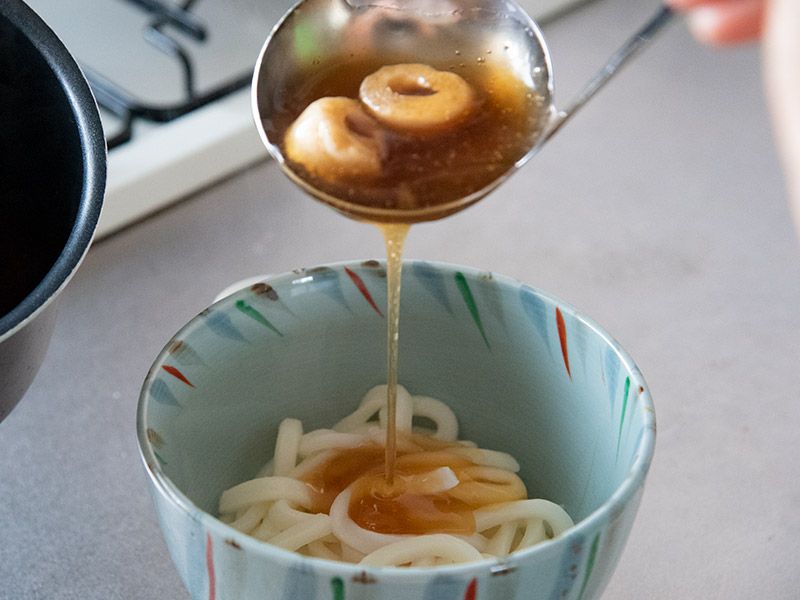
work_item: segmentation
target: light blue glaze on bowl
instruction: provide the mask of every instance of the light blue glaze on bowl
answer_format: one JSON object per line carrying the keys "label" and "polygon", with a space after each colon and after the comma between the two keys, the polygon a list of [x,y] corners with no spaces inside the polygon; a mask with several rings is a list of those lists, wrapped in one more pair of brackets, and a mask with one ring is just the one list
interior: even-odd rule
{"label": "light blue glaze on bowl", "polygon": [[220,300],[180,330],[157,358],[143,385],[137,420],[139,442],[157,512],[170,553],[191,596],[198,600],[253,598],[284,600],[552,600],[589,600],[598,598],[613,572],[632,525],[654,449],[656,417],[646,383],[633,361],[607,333],[572,307],[547,294],[508,277],[443,263],[405,262],[401,301],[399,381],[413,393],[440,398],[456,412],[462,437],[516,456],[531,497],[543,497],[563,505],[577,525],[560,537],[502,559],[428,569],[369,568],[300,556],[271,546],[238,532],[215,519],[220,492],[253,476],[271,455],[279,423],[285,416],[303,420],[305,430],[329,426],[354,409],[367,389],[385,381],[385,263],[369,260],[306,269],[274,277]]}

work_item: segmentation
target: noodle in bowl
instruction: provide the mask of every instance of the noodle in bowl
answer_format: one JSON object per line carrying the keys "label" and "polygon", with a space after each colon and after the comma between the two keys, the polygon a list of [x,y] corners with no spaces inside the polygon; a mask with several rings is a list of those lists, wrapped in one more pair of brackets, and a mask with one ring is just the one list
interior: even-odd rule
{"label": "noodle in bowl", "polygon": [[[298,467],[326,446],[346,443],[346,436],[380,438],[380,421],[353,420],[362,397],[385,378],[385,270],[383,262],[367,261],[330,265],[276,276],[224,298],[189,322],[165,347],[148,374],[141,395],[137,423],[140,447],[167,547],[192,598],[274,598],[284,600],[422,599],[441,600],[515,600],[556,597],[586,600],[599,597],[613,571],[634,520],[655,443],[655,416],[646,383],[632,360],[607,333],[568,304],[520,282],[488,272],[448,264],[405,261],[400,324],[400,381],[413,408],[418,397],[421,414],[413,418],[426,435],[473,441],[479,448],[459,444],[467,452],[482,451],[505,464],[513,475],[515,461],[530,498],[540,499],[575,519],[559,529],[539,517],[545,539],[508,555],[512,545],[494,540],[495,558],[484,547],[454,564],[395,557],[387,562],[364,560],[373,550],[369,539],[354,542],[361,547],[352,565],[339,556],[303,555],[239,530],[249,508],[240,506],[228,516],[218,517],[222,494],[259,476],[274,477]],[[317,518],[324,532],[326,515],[312,515],[275,501],[269,507],[274,519]],[[427,484],[444,488],[455,485],[445,469]],[[294,441],[271,461],[279,436]],[[424,541],[437,552],[439,540],[434,534]],[[249,515],[253,523],[264,524],[264,516]],[[489,526],[492,536],[503,526]],[[515,544],[528,533],[518,531]]]}
{"label": "noodle in bowl", "polygon": [[[406,474],[390,486],[385,480],[386,384],[369,389],[356,410],[331,428],[303,433],[301,421],[287,417],[279,426],[274,455],[256,477],[223,492],[220,502],[221,519],[235,529],[282,548],[299,551],[305,555],[373,566],[433,567],[501,557],[556,537],[575,524],[560,506],[543,499],[527,499],[524,484],[516,474],[520,464],[506,453],[478,448],[473,442],[457,440],[457,417],[444,403],[430,397],[412,396],[400,385],[397,394],[398,432],[403,436],[397,459]],[[432,420],[434,429],[414,427],[415,417]],[[364,523],[358,523],[351,515],[353,504]]]}

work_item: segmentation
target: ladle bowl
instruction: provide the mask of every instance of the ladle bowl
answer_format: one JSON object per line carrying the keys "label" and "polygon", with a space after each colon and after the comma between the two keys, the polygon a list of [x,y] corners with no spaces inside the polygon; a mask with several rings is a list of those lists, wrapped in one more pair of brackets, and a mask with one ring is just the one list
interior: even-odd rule
{"label": "ladle bowl", "polygon": [[[528,161],[564,122],[582,105],[670,19],[671,11],[665,7],[615,53],[566,110],[556,110],[550,53],[540,28],[514,0],[301,0],[277,24],[263,46],[255,67],[252,89],[252,106],[258,132],[269,152],[291,179],[313,197],[352,217],[377,222],[414,222],[438,219],[461,210],[484,197]],[[290,91],[304,84],[310,76],[346,57],[359,56],[389,56],[396,62],[463,65],[474,61],[488,67],[499,67],[515,76],[535,94],[536,120],[525,153],[484,187],[445,204],[411,209],[378,208],[360,205],[320,189],[296,171],[282,150],[282,131],[273,119],[285,109]]]}

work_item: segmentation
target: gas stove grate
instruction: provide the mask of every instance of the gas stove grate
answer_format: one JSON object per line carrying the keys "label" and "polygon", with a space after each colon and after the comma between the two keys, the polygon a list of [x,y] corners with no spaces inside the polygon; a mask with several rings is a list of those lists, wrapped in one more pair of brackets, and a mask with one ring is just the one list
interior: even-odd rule
{"label": "gas stove grate", "polygon": [[202,44],[207,38],[207,25],[191,11],[197,0],[186,0],[179,5],[153,0],[119,0],[135,6],[148,14],[149,19],[142,32],[143,40],[158,51],[176,61],[182,75],[183,98],[176,103],[158,105],[142,102],[117,83],[87,66],[82,67],[100,106],[120,120],[121,125],[107,140],[107,145],[110,150],[132,139],[135,118],[158,123],[166,123],[248,86],[251,80],[251,72],[234,76],[209,90],[199,94],[195,81],[195,70],[191,54],[185,47],[185,38]]}

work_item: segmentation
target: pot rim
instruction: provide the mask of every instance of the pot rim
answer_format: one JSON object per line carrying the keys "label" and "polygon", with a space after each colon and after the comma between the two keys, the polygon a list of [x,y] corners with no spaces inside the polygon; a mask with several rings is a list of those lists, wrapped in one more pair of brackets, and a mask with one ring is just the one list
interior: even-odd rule
{"label": "pot rim", "polygon": [[21,0],[3,0],[2,17],[23,34],[45,60],[58,81],[67,99],[74,116],[83,154],[83,183],[80,202],[74,224],[62,251],[48,272],[35,288],[15,307],[5,315],[0,316],[0,342],[14,334],[42,311],[58,294],[70,279],[83,259],[90,245],[99,220],[104,196],[107,170],[107,158],[105,138],[96,102],[82,71],[60,39],[40,17]]}

